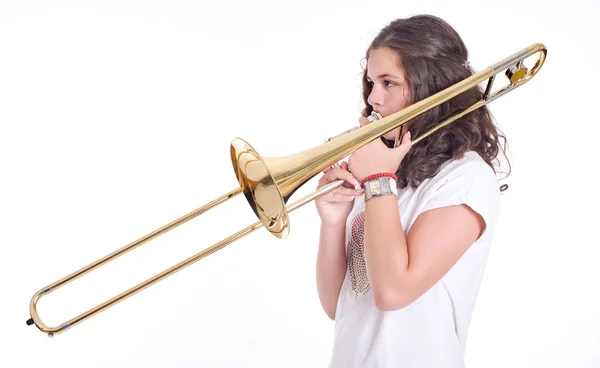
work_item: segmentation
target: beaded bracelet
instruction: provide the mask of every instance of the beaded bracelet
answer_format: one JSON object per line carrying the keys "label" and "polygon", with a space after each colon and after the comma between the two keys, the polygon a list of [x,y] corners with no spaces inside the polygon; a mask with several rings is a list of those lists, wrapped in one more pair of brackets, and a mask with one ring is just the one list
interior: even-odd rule
{"label": "beaded bracelet", "polygon": [[364,187],[364,185],[367,181],[381,177],[388,177],[393,178],[396,182],[397,180],[397,176],[393,173],[387,172],[383,172],[385,173],[379,173],[368,176],[361,181],[360,184],[361,187]]}

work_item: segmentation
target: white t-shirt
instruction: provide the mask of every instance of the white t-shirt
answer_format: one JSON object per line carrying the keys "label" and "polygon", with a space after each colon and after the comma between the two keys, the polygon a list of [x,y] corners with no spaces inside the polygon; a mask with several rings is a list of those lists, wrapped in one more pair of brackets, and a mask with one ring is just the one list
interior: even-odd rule
{"label": "white t-shirt", "polygon": [[336,312],[334,344],[330,368],[388,368],[462,368],[468,327],[484,271],[500,208],[500,194],[495,172],[474,152],[469,152],[462,158],[445,164],[436,176],[423,182],[416,190],[405,188],[399,191],[398,206],[403,229],[406,235],[419,214],[431,209],[452,205],[467,204],[482,216],[486,223],[485,231],[444,277],[413,303],[399,310],[384,312],[377,309],[369,285],[363,255],[364,214],[365,206],[363,197],[357,197],[352,211],[347,221],[346,247],[348,259],[348,268],[340,293]]}

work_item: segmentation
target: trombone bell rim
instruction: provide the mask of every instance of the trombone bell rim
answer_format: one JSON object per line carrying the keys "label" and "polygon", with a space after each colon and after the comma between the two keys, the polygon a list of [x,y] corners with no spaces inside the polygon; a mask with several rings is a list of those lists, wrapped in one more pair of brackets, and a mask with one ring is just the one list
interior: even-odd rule
{"label": "trombone bell rim", "polygon": [[247,142],[240,138],[234,138],[231,144],[230,150],[233,168],[241,189],[249,204],[256,215],[265,228],[278,238],[283,239],[289,235],[290,229],[290,224],[288,212],[282,192],[265,159]]}

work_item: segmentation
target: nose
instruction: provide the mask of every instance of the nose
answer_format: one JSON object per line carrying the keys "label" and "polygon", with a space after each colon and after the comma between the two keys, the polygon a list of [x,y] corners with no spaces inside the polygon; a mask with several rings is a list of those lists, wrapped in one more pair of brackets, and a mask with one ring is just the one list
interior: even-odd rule
{"label": "nose", "polygon": [[380,88],[376,85],[375,84],[372,88],[371,92],[367,100],[370,105],[375,108],[376,107],[381,107],[383,104],[383,95],[381,92]]}

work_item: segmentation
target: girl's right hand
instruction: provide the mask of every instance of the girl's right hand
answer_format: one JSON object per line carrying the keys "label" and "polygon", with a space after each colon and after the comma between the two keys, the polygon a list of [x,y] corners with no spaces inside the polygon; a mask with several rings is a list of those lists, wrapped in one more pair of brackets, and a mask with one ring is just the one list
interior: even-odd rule
{"label": "girl's right hand", "polygon": [[355,197],[364,194],[364,190],[360,186],[359,182],[348,170],[348,164],[343,161],[340,168],[329,168],[323,171],[324,174],[319,181],[318,188],[338,179],[346,180],[343,185],[327,193],[316,198],[315,202],[317,207],[317,210],[323,224],[329,227],[336,227],[344,224],[353,207]]}

